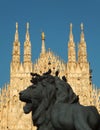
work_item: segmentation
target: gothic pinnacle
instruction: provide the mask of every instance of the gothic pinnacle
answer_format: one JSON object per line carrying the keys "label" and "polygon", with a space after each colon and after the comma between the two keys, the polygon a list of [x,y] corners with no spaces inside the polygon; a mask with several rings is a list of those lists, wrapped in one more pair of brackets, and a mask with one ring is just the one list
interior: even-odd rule
{"label": "gothic pinnacle", "polygon": [[70,32],[72,35],[72,23],[70,23]]}
{"label": "gothic pinnacle", "polygon": [[76,57],[75,46],[73,35],[72,28],[72,23],[70,23],[70,31],[69,36],[68,49],[68,62],[75,62],[76,61]]}
{"label": "gothic pinnacle", "polygon": [[81,31],[85,30],[84,29],[83,23],[81,23]]}
{"label": "gothic pinnacle", "polygon": [[16,21],[16,28],[15,37],[15,41],[19,41],[18,30],[18,23]]}
{"label": "gothic pinnacle", "polygon": [[73,42],[73,38],[72,27],[72,23],[70,23],[70,30],[69,41],[72,42]]}
{"label": "gothic pinnacle", "polygon": [[82,22],[80,26],[81,26],[81,33],[80,42],[85,42],[84,33],[84,27]]}
{"label": "gothic pinnacle", "polygon": [[29,23],[27,23],[27,32],[29,29]]}
{"label": "gothic pinnacle", "polygon": [[30,41],[29,30],[29,23],[27,23],[26,26],[26,41]]}
{"label": "gothic pinnacle", "polygon": [[27,23],[26,26],[26,35],[24,45],[24,59],[23,57],[24,61],[24,65],[27,66],[27,63],[30,62],[31,64],[31,44],[29,32],[29,23]]}
{"label": "gothic pinnacle", "polygon": [[18,30],[18,23],[16,21],[16,30]]}

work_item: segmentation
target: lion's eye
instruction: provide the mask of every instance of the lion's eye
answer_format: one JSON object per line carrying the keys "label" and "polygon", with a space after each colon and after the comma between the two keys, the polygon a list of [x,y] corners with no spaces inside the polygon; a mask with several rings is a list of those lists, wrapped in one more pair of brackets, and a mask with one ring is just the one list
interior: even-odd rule
{"label": "lion's eye", "polygon": [[33,87],[29,88],[32,89],[33,89]]}
{"label": "lion's eye", "polygon": [[35,89],[37,87],[35,85],[31,87],[31,89]]}

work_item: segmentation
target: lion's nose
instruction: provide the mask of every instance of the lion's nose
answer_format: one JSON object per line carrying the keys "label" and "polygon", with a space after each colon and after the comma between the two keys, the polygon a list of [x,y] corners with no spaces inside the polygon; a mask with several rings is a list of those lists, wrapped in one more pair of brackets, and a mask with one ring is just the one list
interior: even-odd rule
{"label": "lion's nose", "polygon": [[19,92],[19,95],[22,95],[22,92]]}

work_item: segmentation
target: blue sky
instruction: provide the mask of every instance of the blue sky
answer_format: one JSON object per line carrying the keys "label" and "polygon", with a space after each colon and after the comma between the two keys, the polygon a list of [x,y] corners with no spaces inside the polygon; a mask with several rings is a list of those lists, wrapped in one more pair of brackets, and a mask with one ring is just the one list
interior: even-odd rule
{"label": "blue sky", "polygon": [[10,73],[10,64],[12,56],[12,48],[14,39],[15,29],[15,23],[18,22],[19,26],[19,37],[21,45],[21,55],[23,55],[23,44],[25,39],[26,27],[26,23],[29,22],[30,24],[30,34],[32,46],[32,61],[33,61],[38,58],[41,48],[41,31],[44,31],[46,36],[46,48],[49,48],[67,62],[67,48],[69,33],[69,25],[72,21],[73,27],[74,40],[76,44],[76,47],[79,42],[80,38],[80,26],[81,22],[84,23],[84,30],[86,42],[87,44],[88,60],[90,63],[91,68],[93,71],[93,82],[96,86],[100,87],[100,75],[99,77],[100,69],[100,0],[0,0],[0,87],[2,87],[5,83],[9,83]]}

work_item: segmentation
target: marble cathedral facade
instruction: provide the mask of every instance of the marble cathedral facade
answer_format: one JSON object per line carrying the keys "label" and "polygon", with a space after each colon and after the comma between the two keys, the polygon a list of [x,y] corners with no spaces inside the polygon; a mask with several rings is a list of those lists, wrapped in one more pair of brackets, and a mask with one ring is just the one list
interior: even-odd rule
{"label": "marble cathedral facade", "polygon": [[18,29],[18,23],[16,23],[16,29],[15,36],[13,44],[12,56],[12,60],[10,66],[10,82],[1,89],[0,98],[0,130],[33,130],[37,129],[33,126],[31,119],[31,114],[25,115],[23,111],[23,107],[24,103],[20,102],[18,93],[29,85],[31,84],[30,81],[31,77],[30,72],[35,72],[41,74],[49,70],[50,68],[52,71],[52,75],[55,74],[55,71],[58,70],[60,71],[60,77],[64,75],[66,76],[68,83],[70,83],[73,89],[78,96],[79,94],[80,102],[81,104],[86,105],[95,105],[100,113],[100,94],[99,89],[93,87],[91,70],[90,65],[87,58],[87,49],[86,44],[83,27],[83,24],[81,24],[81,28],[80,41],[78,47],[78,54],[76,54],[76,50],[73,33],[72,30],[72,24],[70,24],[70,29],[68,45],[68,60],[69,61],[65,62],[62,60],[51,51],[49,48],[48,52],[45,47],[45,36],[44,32],[42,32],[41,37],[42,43],[40,55],[38,59],[33,63],[32,61],[31,44],[29,32],[29,23],[27,23],[26,33],[24,45],[24,53],[23,62],[20,61],[20,56],[21,58],[20,51],[20,45]]}

